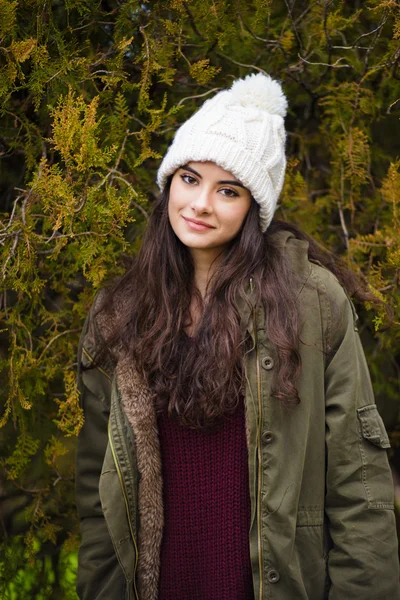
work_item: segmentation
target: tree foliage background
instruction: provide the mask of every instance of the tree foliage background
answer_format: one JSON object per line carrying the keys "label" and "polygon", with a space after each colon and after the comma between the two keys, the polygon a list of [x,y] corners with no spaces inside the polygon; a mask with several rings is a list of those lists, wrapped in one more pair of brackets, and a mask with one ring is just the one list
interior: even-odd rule
{"label": "tree foliage background", "polygon": [[74,571],[79,540],[73,495],[74,446],[83,418],[75,385],[76,351],[80,330],[96,290],[121,270],[121,256],[136,251],[157,189],[154,182],[157,166],[177,127],[210,95],[250,72],[264,71],[281,80],[291,103],[287,120],[289,165],[278,216],[296,224],[344,257],[352,268],[365,277],[375,294],[393,307],[394,324],[386,331],[384,310],[360,309],[361,329],[379,405],[393,440],[393,465],[399,464],[400,299],[399,294],[400,244],[400,64],[400,13],[398,0],[187,0],[146,1],[32,0],[0,0],[0,254],[0,390],[1,402],[0,525],[2,552],[0,595],[5,598],[74,598]]}

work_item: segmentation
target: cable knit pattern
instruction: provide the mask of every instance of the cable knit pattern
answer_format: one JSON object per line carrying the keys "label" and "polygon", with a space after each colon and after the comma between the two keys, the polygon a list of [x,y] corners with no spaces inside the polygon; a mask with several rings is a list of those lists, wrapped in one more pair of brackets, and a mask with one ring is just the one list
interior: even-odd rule
{"label": "cable knit pattern", "polygon": [[286,167],[285,146],[286,136],[284,123],[287,107],[287,101],[279,83],[268,76],[259,73],[250,75],[234,82],[231,89],[222,91],[204,103],[198,111],[179,128],[160,166],[157,177],[157,183],[162,191],[168,177],[178,168],[192,161],[212,161],[233,174],[248,188],[260,208],[259,216],[261,229],[265,231],[271,223],[282,187]]}
{"label": "cable knit pattern", "polygon": [[161,560],[159,600],[249,600],[254,598],[249,550],[250,504],[244,407],[242,402],[234,415],[224,419],[223,423],[216,431],[208,432],[188,429],[163,414],[159,419],[159,430],[162,460],[164,508],[165,523],[161,550]]}

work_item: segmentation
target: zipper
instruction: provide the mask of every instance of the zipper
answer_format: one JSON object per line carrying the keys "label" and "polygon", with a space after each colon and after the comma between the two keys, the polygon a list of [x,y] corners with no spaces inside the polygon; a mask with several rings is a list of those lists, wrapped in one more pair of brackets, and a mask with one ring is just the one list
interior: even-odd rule
{"label": "zipper", "polygon": [[[129,527],[133,543],[135,548],[136,556],[134,571],[134,579],[133,577],[134,591],[136,600],[139,600],[139,597],[136,585],[136,575],[138,560],[138,550],[136,541],[132,527],[129,511],[128,499],[127,498],[125,486],[120,469],[118,461],[113,444],[111,437],[110,430],[110,417],[108,423],[108,438],[112,455],[116,468],[120,484],[124,499]],[[97,365],[96,366],[97,370],[98,370],[111,382],[112,378],[107,372]],[[83,352],[91,362],[94,365],[94,359],[84,347]]]}
{"label": "zipper", "polygon": [[261,380],[259,354],[256,321],[256,307],[253,310],[253,323],[255,340],[256,360],[257,387],[258,409],[259,414],[258,418],[257,437],[258,478],[257,487],[257,520],[258,542],[259,572],[260,583],[259,590],[259,599],[262,600],[263,596],[263,569],[261,531],[261,491],[262,469],[261,440],[262,411],[261,390]]}
{"label": "zipper", "polygon": [[[259,574],[259,600],[263,600],[263,570],[261,524],[261,491],[262,469],[261,438],[262,412],[261,387],[261,378],[259,354],[258,344],[256,312],[256,305],[253,308],[253,321],[254,337],[256,356],[257,393],[258,405],[257,443],[258,474],[257,479],[257,522],[258,544]],[[253,291],[253,278],[250,276],[250,286],[251,294]]]}
{"label": "zipper", "polygon": [[110,381],[112,380],[111,376],[103,369],[98,365],[96,365],[94,360],[93,358],[85,348],[83,346],[82,351],[99,372],[101,373]]}
{"label": "zipper", "polygon": [[111,437],[110,430],[110,418],[108,424],[108,438],[113,459],[115,464],[123,495],[125,503],[127,517],[130,531],[136,554],[136,557],[134,569],[133,580],[135,599],[139,600],[139,597],[136,585],[136,574],[138,562],[138,550],[137,545],[130,518],[128,501],[126,493],[125,485],[123,480],[117,457],[115,451]]}

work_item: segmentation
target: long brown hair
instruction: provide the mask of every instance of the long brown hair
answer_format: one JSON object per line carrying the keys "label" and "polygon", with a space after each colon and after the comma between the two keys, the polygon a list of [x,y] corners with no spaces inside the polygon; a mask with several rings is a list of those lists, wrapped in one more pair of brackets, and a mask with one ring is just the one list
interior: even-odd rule
{"label": "long brown hair", "polygon": [[[296,382],[301,366],[299,347],[300,327],[297,303],[292,284],[293,276],[286,258],[273,240],[273,234],[279,229],[287,229],[297,237],[309,241],[309,257],[327,266],[351,293],[362,300],[373,299],[363,287],[357,277],[330,253],[324,250],[294,226],[275,220],[263,235],[259,226],[258,205],[253,201],[241,230],[232,242],[217,266],[208,287],[209,293],[204,304],[194,282],[194,266],[190,253],[173,232],[168,217],[169,183],[156,202],[140,251],[124,275],[108,291],[102,308],[114,305],[118,323],[106,346],[111,347],[122,344],[131,355],[137,369],[152,391],[157,408],[176,415],[184,425],[197,428],[215,423],[220,417],[234,411],[244,390],[243,360],[246,349],[246,336],[241,325],[238,298],[244,297],[251,278],[258,305],[264,308],[268,337],[277,348],[279,363],[273,395],[287,404],[296,404],[300,401],[296,387]],[[184,332],[190,324],[190,305],[194,293],[202,309],[201,317],[192,338]]]}

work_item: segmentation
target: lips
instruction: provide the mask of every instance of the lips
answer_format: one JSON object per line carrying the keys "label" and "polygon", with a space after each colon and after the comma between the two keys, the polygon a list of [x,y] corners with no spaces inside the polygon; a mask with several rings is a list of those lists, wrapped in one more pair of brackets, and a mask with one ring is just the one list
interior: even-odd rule
{"label": "lips", "polygon": [[199,231],[203,231],[212,229],[216,228],[214,226],[210,225],[205,222],[196,219],[186,218],[188,217],[183,217],[183,218],[189,227],[194,230]]}

